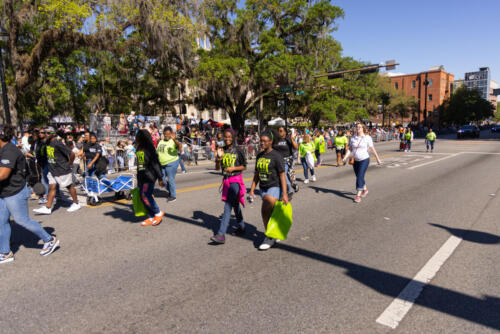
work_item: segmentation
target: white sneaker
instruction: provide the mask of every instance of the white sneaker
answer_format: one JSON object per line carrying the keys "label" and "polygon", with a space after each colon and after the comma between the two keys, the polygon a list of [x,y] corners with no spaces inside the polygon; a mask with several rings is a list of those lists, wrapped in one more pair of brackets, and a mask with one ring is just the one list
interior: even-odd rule
{"label": "white sneaker", "polygon": [[38,204],[42,205],[47,203],[48,202],[47,198],[43,197],[38,200]]}
{"label": "white sneaker", "polygon": [[72,205],[67,210],[67,212],[73,212],[79,210],[81,207],[79,203],[72,203]]}
{"label": "white sneaker", "polygon": [[316,182],[316,177],[314,174],[312,177],[312,182]]}
{"label": "white sneaker", "polygon": [[309,183],[309,179],[305,179],[304,182],[304,184],[308,184]]}
{"label": "white sneaker", "polygon": [[259,246],[259,250],[267,250],[273,246],[275,242],[275,240],[270,238],[266,237],[261,245]]}
{"label": "white sneaker", "polygon": [[42,214],[49,215],[51,214],[51,209],[50,209],[45,206],[42,207],[38,209],[34,209],[33,211],[38,214]]}

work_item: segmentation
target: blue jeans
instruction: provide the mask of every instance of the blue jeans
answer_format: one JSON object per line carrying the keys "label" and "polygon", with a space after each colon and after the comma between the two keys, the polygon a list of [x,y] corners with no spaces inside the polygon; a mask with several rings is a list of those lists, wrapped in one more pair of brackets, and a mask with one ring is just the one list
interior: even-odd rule
{"label": "blue jeans", "polygon": [[359,161],[355,161],[353,167],[356,177],[356,190],[361,191],[363,190],[365,185],[366,185],[365,179],[365,175],[369,165],[370,159],[371,158],[369,158]]}
{"label": "blue jeans", "polygon": [[320,157],[321,156],[319,150],[315,150],[315,154],[317,159],[316,166],[321,162]]}
{"label": "blue jeans", "polygon": [[108,170],[112,173],[114,173],[114,157],[108,157]]}
{"label": "blue jeans", "polygon": [[288,175],[289,167],[288,163],[286,160],[284,164],[285,168],[285,174],[287,186],[287,193],[289,194],[293,192],[293,191],[289,174]]}
{"label": "blue jeans", "polygon": [[117,156],[118,165],[120,169],[124,169],[124,158],[121,156]]}
{"label": "blue jeans", "polygon": [[431,149],[431,152],[434,148],[434,140],[432,141],[427,140],[426,143],[426,149],[429,150],[429,145]]}
{"label": "blue jeans", "polygon": [[48,164],[46,164],[42,169],[42,173],[41,182],[45,189],[45,195],[43,196],[47,196],[48,194],[49,189],[48,176],[48,172],[49,172],[48,168]]}
{"label": "blue jeans", "polygon": [[36,235],[45,242],[49,242],[52,238],[42,227],[39,223],[30,218],[28,212],[28,205],[27,200],[30,196],[30,192],[26,186],[16,195],[4,198],[0,198],[0,253],[5,254],[10,253],[10,245],[11,227],[9,221],[10,215],[17,224],[23,227]]}
{"label": "blue jeans", "polygon": [[152,218],[157,214],[161,212],[156,202],[153,197],[154,187],[154,183],[145,183],[143,184],[139,184],[139,189],[141,197],[141,199],[143,202],[149,214],[149,217]]}
{"label": "blue jeans", "polygon": [[303,167],[304,173],[305,180],[306,179],[308,179],[308,170],[312,171],[311,172],[311,175],[315,176],[314,169],[310,169],[307,164],[306,159],[305,157],[301,157],[301,162]]}
{"label": "blue jeans", "polygon": [[406,148],[407,150],[411,150],[411,140],[406,140]]}
{"label": "blue jeans", "polygon": [[167,191],[170,192],[170,196],[175,197],[176,197],[176,189],[175,178],[176,174],[179,164],[180,159],[177,160],[166,165],[162,167],[163,181],[165,182],[165,186]]}
{"label": "blue jeans", "polygon": [[238,222],[241,228],[244,228],[245,226],[240,205],[238,198],[239,198],[240,187],[238,183],[231,183],[228,191],[227,198],[224,205],[224,212],[222,217],[220,226],[218,234],[225,235],[230,221],[231,216],[231,212],[234,208],[235,215]]}
{"label": "blue jeans", "polygon": [[179,158],[179,164],[181,168],[182,171],[185,172],[186,172],[186,168],[185,168],[183,160],[183,156],[181,155]]}

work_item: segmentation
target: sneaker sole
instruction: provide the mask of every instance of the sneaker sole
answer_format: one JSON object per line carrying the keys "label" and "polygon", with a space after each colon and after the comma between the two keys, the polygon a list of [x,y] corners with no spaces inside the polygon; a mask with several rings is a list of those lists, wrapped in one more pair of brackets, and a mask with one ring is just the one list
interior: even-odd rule
{"label": "sneaker sole", "polygon": [[0,262],[0,264],[12,262],[14,261],[14,257],[10,258],[4,260]]}
{"label": "sneaker sole", "polygon": [[225,244],[225,241],[221,241],[213,238],[210,238],[211,241],[217,244]]}
{"label": "sneaker sole", "polygon": [[59,240],[56,240],[56,242],[54,246],[50,251],[50,252],[42,254],[39,255],[46,256],[47,256],[53,253],[59,246]]}
{"label": "sneaker sole", "polygon": [[176,201],[176,199],[174,200],[167,200],[168,203],[172,203]]}
{"label": "sneaker sole", "polygon": [[77,208],[79,209],[72,209],[74,210],[68,209],[67,212],[73,212],[77,211],[81,209],[81,207]]}
{"label": "sneaker sole", "polygon": [[51,213],[40,212],[34,211],[35,214],[40,215],[51,215]]}

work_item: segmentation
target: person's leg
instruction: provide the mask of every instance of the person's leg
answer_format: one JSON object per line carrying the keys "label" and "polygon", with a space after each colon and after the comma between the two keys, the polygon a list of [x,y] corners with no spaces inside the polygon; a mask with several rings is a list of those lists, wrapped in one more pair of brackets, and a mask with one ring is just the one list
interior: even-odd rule
{"label": "person's leg", "polygon": [[47,197],[48,195],[49,190],[48,173],[48,164],[47,164],[43,167],[42,172],[41,182],[45,188],[45,192],[44,197]]}
{"label": "person's leg", "polygon": [[170,196],[172,197],[176,197],[176,189],[175,178],[177,170],[179,165],[179,161],[180,159],[177,160],[165,166],[165,171],[167,175],[168,180],[166,184],[168,183],[168,188],[170,192]]}
{"label": "person's leg", "polygon": [[55,183],[51,184],[49,184],[49,189],[48,200],[46,206],[47,208],[51,209],[53,204],[53,201],[56,195],[57,184]]}
{"label": "person's leg", "polygon": [[431,151],[432,152],[434,148],[434,140],[432,141],[430,141]]}
{"label": "person's leg", "polygon": [[241,229],[245,229],[245,225],[242,213],[241,207],[239,201],[237,201],[235,206],[233,206],[236,219]]}
{"label": "person's leg", "polygon": [[275,205],[277,199],[269,195],[265,195],[265,196],[262,202],[261,214],[265,230],[266,228],[267,230],[267,225],[270,218]]}
{"label": "person's leg", "polygon": [[7,210],[17,224],[23,227],[38,236],[45,243],[51,241],[52,237],[45,231],[40,224],[29,217],[28,210],[28,205],[27,200],[29,196],[29,190],[25,187],[21,192],[13,196],[9,197],[3,199],[5,202]]}
{"label": "person's leg", "polygon": [[155,215],[160,213],[160,210],[156,202],[153,197],[154,185],[154,183],[146,183],[141,185],[140,190],[141,194],[141,198],[150,216],[152,219]]}
{"label": "person's leg", "polygon": [[319,150],[315,150],[314,154],[315,154],[317,160],[315,164],[317,166],[321,164],[320,159],[320,154]]}
{"label": "person's leg", "polygon": [[182,172],[186,172],[186,169],[184,165],[183,156],[180,156],[179,161],[179,162],[181,169]]}
{"label": "person's leg", "polygon": [[70,194],[73,201],[73,203],[78,204],[78,200],[76,192],[76,190],[73,184],[67,187],[67,188]]}
{"label": "person's leg", "polygon": [[306,159],[301,157],[302,158],[300,158],[304,173],[305,180],[308,180],[308,167],[306,161]]}
{"label": "person's leg", "polygon": [[10,214],[8,210],[5,202],[3,198],[0,198],[0,254],[9,254],[11,250],[10,245],[11,227],[9,222]]}
{"label": "person's leg", "polygon": [[315,174],[315,169],[314,168],[310,168],[311,175],[314,176]]}
{"label": "person's leg", "polygon": [[429,149],[430,143],[427,139],[426,141],[426,151],[430,150]]}
{"label": "person's leg", "polygon": [[288,171],[289,173],[289,166],[287,161],[286,160],[284,164],[285,168],[285,174],[286,178],[287,188],[289,194],[293,192],[293,189],[292,189],[290,177]]}
{"label": "person's leg", "polygon": [[368,158],[359,162],[359,168],[358,172],[357,179],[356,187],[358,191],[362,191],[368,189],[366,188],[365,175],[368,168],[370,159]]}
{"label": "person's leg", "polygon": [[227,231],[227,229],[229,225],[231,215],[232,207],[231,203],[227,200],[224,203],[224,211],[222,216],[220,225],[219,229],[217,233],[219,235],[225,235]]}
{"label": "person's leg", "polygon": [[337,166],[340,166],[341,156],[341,152],[337,152],[336,154],[337,156]]}

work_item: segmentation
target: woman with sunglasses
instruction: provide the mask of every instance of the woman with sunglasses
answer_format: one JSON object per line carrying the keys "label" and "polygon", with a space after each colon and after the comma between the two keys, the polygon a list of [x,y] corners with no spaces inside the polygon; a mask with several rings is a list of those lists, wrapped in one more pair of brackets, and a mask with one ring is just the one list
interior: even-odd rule
{"label": "woman with sunglasses", "polygon": [[[273,136],[271,132],[263,132],[260,137],[261,152],[257,155],[255,172],[249,196],[253,199],[255,189],[258,182],[260,185],[260,193],[263,200],[261,210],[261,214],[265,230],[267,226],[276,202],[281,198],[285,205],[288,204],[287,185],[285,173],[284,161],[282,155],[272,148],[273,140]],[[263,243],[259,246],[259,250],[267,250],[275,244],[276,240],[266,237]]]}

